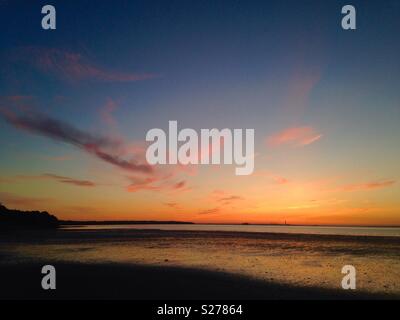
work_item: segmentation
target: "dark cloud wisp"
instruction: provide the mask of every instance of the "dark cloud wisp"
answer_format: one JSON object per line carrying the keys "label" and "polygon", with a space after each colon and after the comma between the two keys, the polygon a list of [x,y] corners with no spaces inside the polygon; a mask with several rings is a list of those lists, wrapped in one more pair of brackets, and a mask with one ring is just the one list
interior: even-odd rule
{"label": "dark cloud wisp", "polygon": [[67,123],[50,117],[40,113],[31,112],[23,115],[17,115],[9,111],[3,109],[1,113],[6,121],[11,124],[16,128],[36,134],[48,137],[54,140],[64,142],[75,146],[93,155],[102,160],[120,168],[131,171],[136,172],[148,173],[152,172],[152,167],[147,164],[143,164],[139,163],[133,159],[126,160],[115,150],[122,145],[122,141],[101,136],[97,136],[85,131],[79,129]]}

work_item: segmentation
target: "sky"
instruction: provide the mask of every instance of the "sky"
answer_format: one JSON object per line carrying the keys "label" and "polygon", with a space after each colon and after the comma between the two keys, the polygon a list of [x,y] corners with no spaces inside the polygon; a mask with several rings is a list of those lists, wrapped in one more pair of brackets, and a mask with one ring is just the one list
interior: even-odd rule
{"label": "sky", "polygon": [[[82,220],[174,220],[204,223],[271,223],[361,225],[400,225],[400,152],[399,147],[400,121],[400,1],[350,1],[356,9],[357,30],[343,30],[341,9],[348,1],[110,1],[50,1],[56,9],[56,30],[43,30],[41,9],[48,1],[2,1],[0,5],[0,202],[11,208],[49,211],[61,219]],[[179,129],[226,128],[250,128],[255,130],[255,170],[250,176],[234,175],[234,165],[149,165],[146,161],[146,133],[153,128],[168,129],[168,121],[177,120]]]}

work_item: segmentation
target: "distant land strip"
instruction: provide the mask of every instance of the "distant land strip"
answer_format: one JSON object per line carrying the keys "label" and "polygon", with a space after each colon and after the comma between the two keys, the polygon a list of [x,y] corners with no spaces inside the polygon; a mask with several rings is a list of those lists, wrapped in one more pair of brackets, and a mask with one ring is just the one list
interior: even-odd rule
{"label": "distant land strip", "polygon": [[155,224],[194,224],[193,222],[171,221],[132,221],[128,220],[116,221],[79,221],[65,220],[61,220],[59,225],[127,225],[146,224],[150,224],[148,225]]}

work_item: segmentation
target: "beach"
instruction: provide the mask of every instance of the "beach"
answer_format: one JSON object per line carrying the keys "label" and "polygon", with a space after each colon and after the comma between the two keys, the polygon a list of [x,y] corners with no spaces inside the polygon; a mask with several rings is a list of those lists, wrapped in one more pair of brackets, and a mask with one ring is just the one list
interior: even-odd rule
{"label": "beach", "polygon": [[[14,232],[0,235],[1,298],[112,299],[272,299],[398,299],[400,295],[400,237],[326,235],[203,231],[119,229],[81,230],[60,229],[51,231]],[[54,265],[57,271],[57,290],[45,291],[40,288],[41,267],[46,264]],[[343,290],[341,286],[343,276],[341,272],[343,265],[353,265],[357,271],[357,290]]]}

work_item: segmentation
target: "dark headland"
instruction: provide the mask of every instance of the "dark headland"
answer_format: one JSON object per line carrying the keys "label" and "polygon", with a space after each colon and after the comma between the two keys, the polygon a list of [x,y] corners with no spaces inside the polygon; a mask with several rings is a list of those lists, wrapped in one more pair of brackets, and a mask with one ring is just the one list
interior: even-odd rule
{"label": "dark headland", "polygon": [[9,229],[54,229],[58,227],[60,223],[57,217],[46,212],[34,211],[24,211],[9,209],[0,203],[0,230]]}
{"label": "dark headland", "polygon": [[79,221],[65,220],[61,220],[59,224],[68,226],[90,225],[122,225],[153,224],[194,224],[193,222],[171,221],[162,221],[142,220],[144,221],[138,220],[133,220],[135,221],[130,220],[108,221]]}
{"label": "dark headland", "polygon": [[100,225],[126,225],[149,224],[193,224],[192,222],[172,221],[152,221],[148,220],[144,221],[132,221],[128,220],[114,221],[83,221],[61,220],[46,211],[24,211],[12,209],[9,209],[0,203],[0,230],[9,229],[13,230],[18,229],[54,229],[60,226]]}

